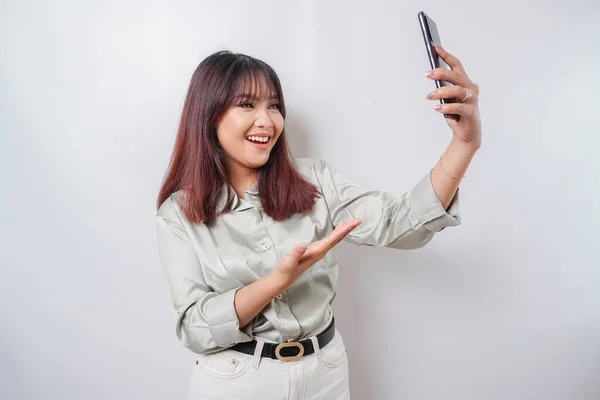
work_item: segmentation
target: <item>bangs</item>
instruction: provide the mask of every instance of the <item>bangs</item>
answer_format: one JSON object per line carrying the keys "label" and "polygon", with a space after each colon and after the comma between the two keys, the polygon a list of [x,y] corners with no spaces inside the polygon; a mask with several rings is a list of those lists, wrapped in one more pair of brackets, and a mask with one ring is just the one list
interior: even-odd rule
{"label": "bangs", "polygon": [[277,89],[277,84],[270,75],[268,71],[250,69],[246,69],[240,76],[238,80],[233,94],[232,103],[237,102],[254,102],[264,100],[280,101]]}

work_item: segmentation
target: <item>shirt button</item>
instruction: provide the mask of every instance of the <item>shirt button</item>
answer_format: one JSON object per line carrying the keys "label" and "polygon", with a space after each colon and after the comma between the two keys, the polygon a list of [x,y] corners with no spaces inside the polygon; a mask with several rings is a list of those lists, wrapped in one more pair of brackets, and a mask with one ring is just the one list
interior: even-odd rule
{"label": "shirt button", "polygon": [[268,250],[270,248],[269,244],[264,244],[263,247],[264,250]]}
{"label": "shirt button", "polygon": [[280,300],[284,297],[283,296],[280,292],[279,295],[278,293],[276,297],[279,301]]}

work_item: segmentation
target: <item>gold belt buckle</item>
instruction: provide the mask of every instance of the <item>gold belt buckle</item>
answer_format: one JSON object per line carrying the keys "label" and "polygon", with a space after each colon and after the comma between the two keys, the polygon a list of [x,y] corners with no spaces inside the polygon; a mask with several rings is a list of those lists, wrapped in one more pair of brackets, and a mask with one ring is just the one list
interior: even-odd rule
{"label": "gold belt buckle", "polygon": [[[303,356],[304,352],[304,347],[301,343],[292,341],[294,339],[290,339],[287,343],[282,343],[277,346],[275,352],[276,358],[282,361],[286,362],[295,361],[299,359]],[[282,349],[288,347],[299,347],[299,353],[294,356],[286,356],[288,357],[281,356],[281,349]]]}

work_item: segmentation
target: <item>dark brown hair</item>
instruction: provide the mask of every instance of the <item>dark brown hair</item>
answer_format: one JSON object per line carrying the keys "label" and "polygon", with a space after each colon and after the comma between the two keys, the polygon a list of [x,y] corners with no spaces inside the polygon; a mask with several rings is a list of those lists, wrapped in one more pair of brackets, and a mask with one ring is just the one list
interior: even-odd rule
{"label": "dark brown hair", "polygon": [[[158,208],[173,193],[182,190],[181,207],[188,220],[194,223],[212,224],[216,218],[218,200],[222,186],[228,182],[224,152],[217,138],[217,125],[220,119],[234,102],[237,95],[245,92],[245,87],[252,86],[250,92],[254,101],[261,92],[258,87],[263,80],[267,83],[269,91],[277,96],[281,114],[285,120],[286,112],[282,88],[276,72],[266,63],[244,54],[236,54],[229,51],[219,51],[205,58],[198,66],[192,76],[185,101],[170,163],[160,190],[157,203]],[[263,211],[274,220],[284,220],[297,213],[306,214],[312,211],[315,200],[320,194],[317,187],[309,182],[298,172],[290,155],[284,129],[270,153],[268,161],[258,169],[258,190]],[[228,186],[228,201],[219,215],[230,210],[233,194]]]}

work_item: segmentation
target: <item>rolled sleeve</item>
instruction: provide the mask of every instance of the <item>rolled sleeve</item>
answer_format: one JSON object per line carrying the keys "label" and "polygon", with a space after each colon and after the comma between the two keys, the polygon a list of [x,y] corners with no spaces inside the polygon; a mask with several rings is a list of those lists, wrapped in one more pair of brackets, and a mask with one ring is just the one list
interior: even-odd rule
{"label": "rolled sleeve", "polygon": [[161,265],[167,279],[168,290],[176,322],[176,335],[185,347],[198,354],[214,352],[231,346],[237,343],[251,340],[252,323],[248,324],[243,331],[239,329],[239,322],[234,304],[235,293],[240,287],[235,288],[223,293],[216,293],[206,284],[200,261],[185,229],[172,210],[162,209],[169,206],[170,199],[165,202],[156,218],[159,256]]}
{"label": "rolled sleeve", "polygon": [[206,296],[201,302],[199,309],[203,310],[203,315],[207,322],[209,330],[217,345],[221,347],[228,347],[240,342],[252,340],[252,337],[239,329],[239,320],[234,305],[234,298],[236,293],[240,288],[238,287],[222,294],[208,298]]}
{"label": "rolled sleeve", "polygon": [[333,227],[354,218],[360,218],[363,222],[343,240],[359,245],[386,247],[401,249],[414,249],[422,247],[429,242],[436,233],[448,226],[460,225],[460,216],[458,210],[458,195],[454,198],[448,211],[444,210],[442,205],[434,190],[428,174],[410,191],[397,198],[388,191],[370,190],[365,189],[347,179],[338,171],[325,161],[319,160],[315,165],[315,171],[327,204]]}
{"label": "rolled sleeve", "polygon": [[459,210],[459,193],[460,189],[457,190],[447,210],[444,209],[442,204],[434,189],[431,179],[431,174],[427,173],[413,189],[409,193],[409,200],[411,209],[420,223],[428,230],[434,233],[438,232],[447,227],[453,226],[457,226],[461,224],[461,218]]}

